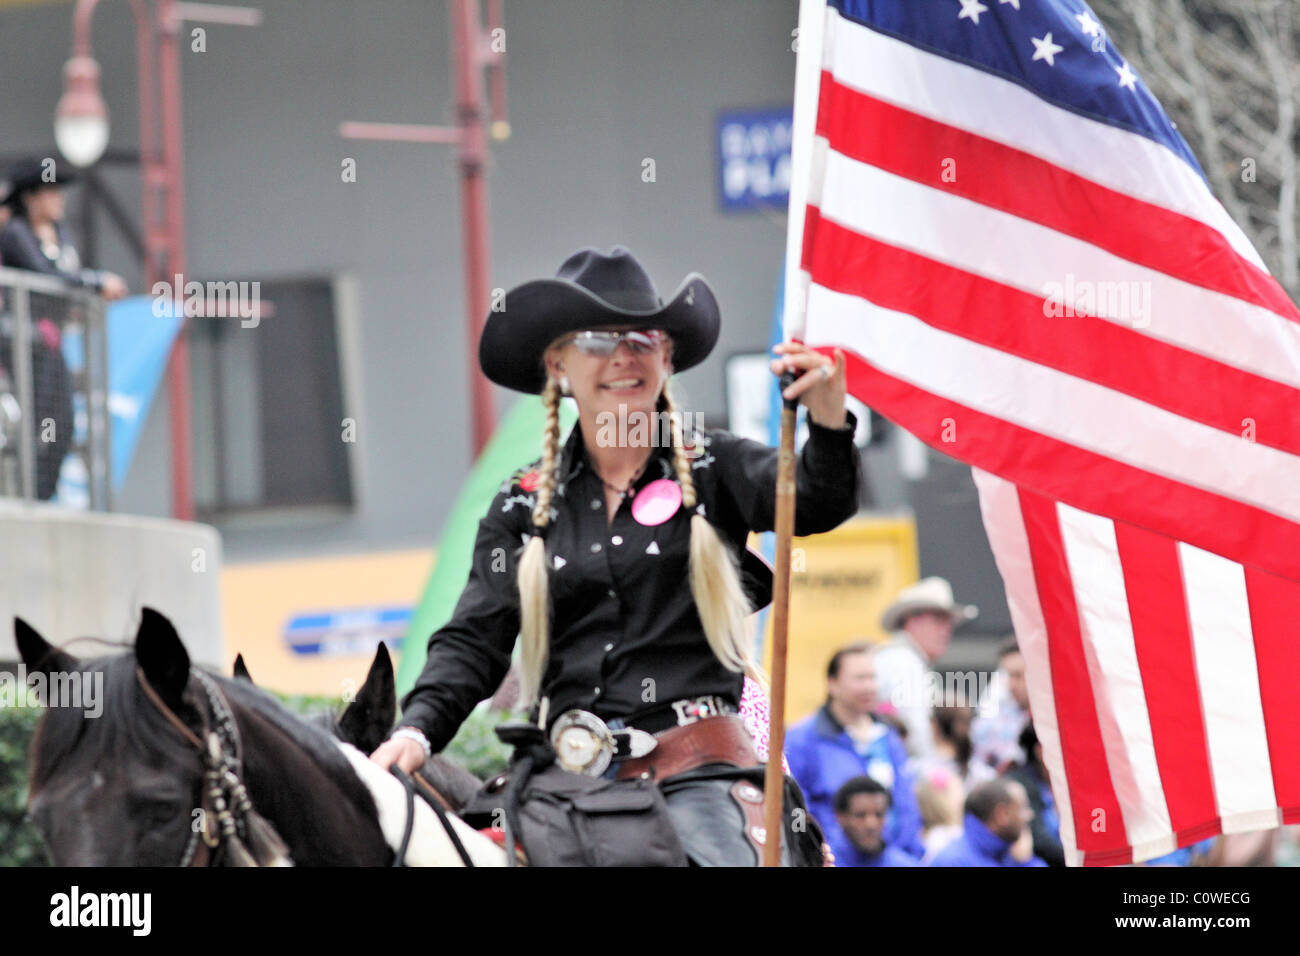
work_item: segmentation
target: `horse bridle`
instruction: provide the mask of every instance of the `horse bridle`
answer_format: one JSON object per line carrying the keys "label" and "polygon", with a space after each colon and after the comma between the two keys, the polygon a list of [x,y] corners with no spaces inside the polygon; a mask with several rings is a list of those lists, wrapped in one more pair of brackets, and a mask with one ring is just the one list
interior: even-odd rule
{"label": "horse bridle", "polygon": [[[238,731],[233,714],[218,686],[206,675],[194,668],[190,672],[204,690],[212,723],[205,722],[201,738],[177,716],[150,685],[141,669],[136,667],[137,680],[148,698],[173,727],[203,756],[205,766],[200,828],[191,832],[179,864],[182,868],[209,866],[217,848],[233,842],[247,842],[249,837],[246,819],[254,810],[241,776],[241,749]],[[472,860],[449,819],[450,807],[432,785],[418,773],[408,776],[394,764],[390,769],[406,789],[407,815],[402,839],[392,866],[402,866],[412,833],[415,814],[414,802],[417,793],[429,804],[465,866],[473,867]],[[217,833],[209,834],[209,820],[217,821]]]}
{"label": "horse bridle", "polygon": [[[193,826],[178,866],[199,867],[210,865],[219,847],[237,842],[246,843],[249,838],[247,819],[253,808],[241,775],[242,771],[240,738],[232,710],[214,681],[198,669],[191,669],[191,675],[203,689],[209,707],[200,737],[173,712],[148,682],[141,668],[137,666],[136,677],[147,697],[168,721],[202,757],[204,764],[203,792],[200,804],[201,824],[197,830]],[[215,832],[211,832],[210,821],[215,821]]]}

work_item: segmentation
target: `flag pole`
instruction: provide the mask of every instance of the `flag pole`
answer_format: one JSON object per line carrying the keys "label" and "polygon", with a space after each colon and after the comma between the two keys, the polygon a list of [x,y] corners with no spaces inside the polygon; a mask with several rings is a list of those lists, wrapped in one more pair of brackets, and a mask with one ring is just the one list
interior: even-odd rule
{"label": "flag pole", "polygon": [[[771,678],[769,748],[764,784],[765,802],[764,866],[780,866],[784,807],[784,777],[783,760],[785,721],[787,639],[788,633],[791,557],[795,506],[795,462],[794,447],[797,400],[783,400],[781,418],[776,487],[775,530],[776,536],[770,667]],[[794,380],[793,373],[787,372],[780,378],[782,393]]]}
{"label": "flag pole", "polygon": [[[809,275],[801,266],[807,202],[815,201],[821,172],[815,166],[813,147],[821,72],[826,0],[800,0],[798,31],[793,49],[797,52],[792,127],[791,185],[788,208],[783,313],[784,340],[803,340]],[[783,761],[791,556],[795,503],[795,467],[794,446],[797,401],[783,400],[778,455],[775,522],[776,540],[770,664],[771,687],[768,760],[765,773],[764,866],[779,866],[784,810],[784,770]],[[788,372],[780,378],[782,393],[794,381],[793,373]]]}

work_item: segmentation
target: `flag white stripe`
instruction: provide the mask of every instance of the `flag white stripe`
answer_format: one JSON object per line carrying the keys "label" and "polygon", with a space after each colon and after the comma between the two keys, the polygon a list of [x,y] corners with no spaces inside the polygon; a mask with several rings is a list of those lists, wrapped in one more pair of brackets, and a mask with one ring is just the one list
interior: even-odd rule
{"label": "flag white stripe", "polygon": [[826,24],[825,0],[802,0],[799,12],[799,52],[797,56],[792,123],[791,181],[788,204],[783,313],[782,321],[783,337],[786,341],[803,338],[808,275],[800,266],[808,195],[819,195],[820,172],[819,159],[813,156],[821,76],[822,46]]}
{"label": "flag white stripe", "polygon": [[998,569],[1004,582],[1016,638],[1025,661],[1027,685],[1035,731],[1043,747],[1043,758],[1050,776],[1061,825],[1060,834],[1068,865],[1081,866],[1082,856],[1076,844],[1071,800],[1064,765],[1050,664],[1047,629],[1040,603],[1017,489],[1013,484],[980,469],[972,468],[986,531]]}
{"label": "flag white stripe", "polygon": [[1122,813],[1128,839],[1138,860],[1164,855],[1177,848],[1168,809],[1165,802],[1143,682],[1136,651],[1121,560],[1113,521],[1057,502],[1056,509],[1080,620],[1080,630],[1112,785]]}
{"label": "flag white stripe", "polygon": [[1194,218],[1220,233],[1243,258],[1266,270],[1256,250],[1199,176],[1178,154],[1153,140],[1052,105],[1020,85],[984,71],[920,49],[845,19],[830,9],[822,64],[843,84],[916,113],[1024,151],[1115,190]]}
{"label": "flag white stripe", "polygon": [[1212,776],[1225,833],[1257,827],[1260,813],[1272,815],[1270,826],[1278,825],[1267,736],[1259,687],[1244,570],[1240,564],[1182,542],[1178,548],[1185,589]]}
{"label": "flag white stripe", "polygon": [[[1300,457],[1257,444],[1190,420],[1130,396],[931,327],[912,316],[882,308],[857,297],[836,292],[814,283],[810,290],[807,340],[810,344],[835,343],[849,347],[882,370],[921,389],[1038,432],[1159,475],[1251,504],[1293,521],[1300,520]],[[1141,430],[1126,426],[1142,421]]]}
{"label": "flag white stripe", "polygon": [[[1188,283],[1116,256],[1090,243],[992,207],[895,175],[827,148],[821,215],[855,232],[932,258],[963,270],[1043,298],[1056,289],[1064,296],[1067,281],[1076,295],[1089,291],[1098,316],[1135,332],[1294,387],[1300,387],[1300,326],[1260,306]],[[1043,322],[1070,323],[1070,315],[1043,316]]]}

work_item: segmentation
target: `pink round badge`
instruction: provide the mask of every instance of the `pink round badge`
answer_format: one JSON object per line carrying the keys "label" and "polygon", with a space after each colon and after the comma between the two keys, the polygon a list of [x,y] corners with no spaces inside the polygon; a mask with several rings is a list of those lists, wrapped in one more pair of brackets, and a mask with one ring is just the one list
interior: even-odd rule
{"label": "pink round badge", "polygon": [[632,504],[632,513],[635,520],[645,526],[654,526],[664,523],[676,513],[682,503],[682,494],[680,486],[672,480],[664,478],[649,482],[636,496]]}

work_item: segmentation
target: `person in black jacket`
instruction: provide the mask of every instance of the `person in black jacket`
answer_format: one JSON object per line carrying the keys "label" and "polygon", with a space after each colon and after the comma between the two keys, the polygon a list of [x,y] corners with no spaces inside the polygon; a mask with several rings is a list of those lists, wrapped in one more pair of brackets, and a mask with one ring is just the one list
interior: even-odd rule
{"label": "person in black jacket", "polygon": [[[83,268],[64,224],[64,187],[72,178],[58,173],[52,160],[24,160],[10,169],[8,185],[0,189],[0,203],[10,215],[0,230],[0,265],[56,277],[73,286],[91,288],[110,300],[123,297],[128,289],[121,278],[110,272]],[[36,432],[35,495],[41,501],[56,495],[61,466],[72,445],[74,426],[71,376],[62,355],[62,326],[56,315],[42,314],[39,304],[50,299],[34,296],[32,320],[32,360],[34,409],[23,409],[29,428]],[[0,365],[13,379],[12,343],[8,337],[0,337]]]}
{"label": "person in black jacket", "polygon": [[[429,639],[426,667],[405,699],[399,729],[371,756],[382,766],[418,767],[428,752],[444,748],[475,704],[492,693],[508,671],[517,634],[521,636],[522,693],[569,770],[612,777],[640,771],[659,781],[689,858],[700,864],[756,865],[758,849],[734,780],[691,781],[689,752],[711,753],[720,764],[742,767],[759,763],[736,712],[746,673],[762,679],[744,628],[750,609],[741,575],[747,533],[773,528],[777,451],[723,431],[686,428],[666,385],[671,374],[702,362],[718,339],[718,302],[702,276],[690,274],[666,305],[629,251],[616,245],[608,255],[587,248],[566,259],[556,277],[527,283],[507,293],[504,309],[489,316],[480,342],[480,364],[491,381],[522,392],[541,393],[547,412],[542,458],[507,479],[480,524],[470,578],[451,620]],[[856,512],[861,479],[852,415],[845,410],[844,362],[793,343],[779,347],[773,369],[803,373],[787,392],[807,406],[811,431],[797,466],[796,535],[829,531]],[[575,399],[579,420],[565,445],[560,443],[558,408],[563,395]],[[623,738],[612,753],[595,746],[583,731]]]}
{"label": "person in black jacket", "polygon": [[1060,820],[1053,796],[1048,774],[1042,760],[1042,749],[1031,721],[1021,733],[1018,743],[1026,756],[1024,760],[1005,771],[1003,777],[1020,783],[1025,789],[1034,817],[1030,824],[1033,840],[1033,853],[1051,866],[1065,866],[1065,858],[1059,832]]}
{"label": "person in black jacket", "polygon": [[110,300],[121,298],[128,293],[124,280],[112,272],[82,268],[79,255],[69,236],[64,221],[65,205],[64,186],[73,181],[73,176],[59,172],[52,160],[23,160],[10,170],[7,190],[0,199],[11,212],[10,219],[0,231],[0,263],[7,267],[37,272],[61,278],[74,286],[91,288]]}

